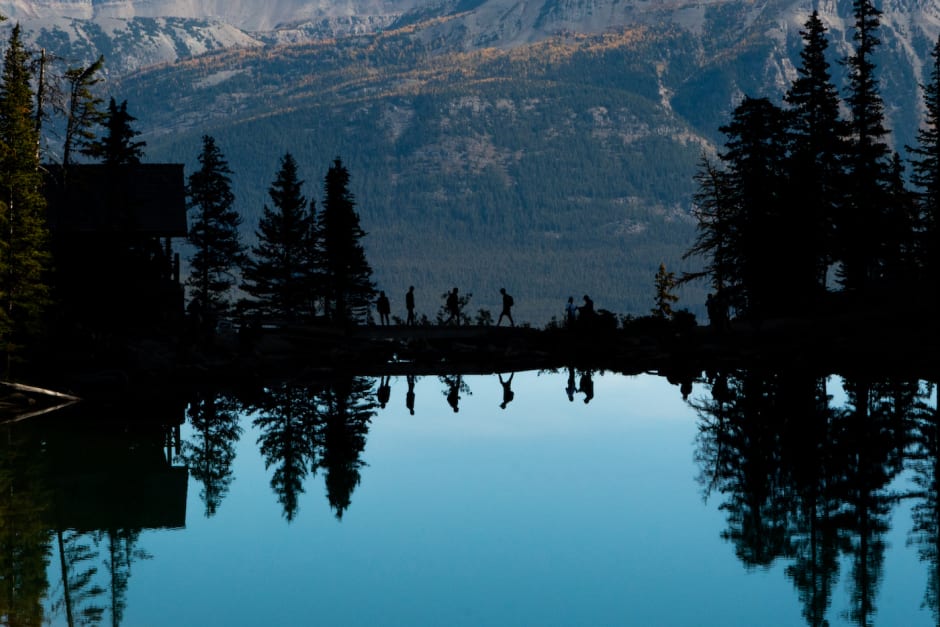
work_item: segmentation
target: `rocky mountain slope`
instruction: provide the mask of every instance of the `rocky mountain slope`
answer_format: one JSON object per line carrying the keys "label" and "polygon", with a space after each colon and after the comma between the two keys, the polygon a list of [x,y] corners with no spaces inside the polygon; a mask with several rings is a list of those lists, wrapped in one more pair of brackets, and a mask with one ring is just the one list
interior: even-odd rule
{"label": "rocky mountain slope", "polygon": [[[236,189],[249,237],[281,155],[290,150],[302,165],[311,199],[319,196],[320,181],[331,159],[340,154],[350,169],[380,286],[394,294],[419,281],[436,308],[438,294],[454,285],[478,295],[472,304],[495,309],[497,288],[505,285],[521,304],[522,319],[545,321],[569,295],[590,292],[600,307],[642,314],[651,302],[652,277],[661,260],[676,271],[691,267],[679,258],[695,235],[691,209],[695,163],[721,139],[718,129],[743,93],[778,99],[794,76],[801,44],[799,31],[811,8],[804,0],[718,0],[694,3],[641,0],[447,0],[416,5],[370,2],[325,5],[285,1],[262,4],[169,1],[165,2],[0,2],[0,11],[21,20],[32,41],[77,64],[105,53],[109,70],[107,93],[128,101],[147,142],[150,159],[194,162],[201,134],[214,134],[236,173]],[[877,62],[897,149],[913,142],[920,111],[919,80],[940,26],[940,2],[889,0],[886,4]],[[852,41],[851,1],[843,0],[818,5],[831,33],[833,72],[839,83]],[[682,295],[692,308],[704,299],[701,289]]]}

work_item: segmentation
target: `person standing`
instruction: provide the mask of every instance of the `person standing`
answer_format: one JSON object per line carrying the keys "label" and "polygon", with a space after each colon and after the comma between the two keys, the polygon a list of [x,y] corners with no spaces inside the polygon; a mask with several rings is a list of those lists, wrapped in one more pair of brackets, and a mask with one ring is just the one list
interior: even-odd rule
{"label": "person standing", "polygon": [[497,326],[499,326],[504,316],[509,319],[510,325],[514,327],[514,322],[511,313],[511,309],[514,304],[514,301],[511,295],[506,292],[505,288],[500,288],[500,292],[502,295],[502,310],[497,323]]}
{"label": "person standing", "polygon": [[449,316],[445,322],[446,325],[453,321],[458,326],[460,326],[460,307],[458,293],[458,288],[454,287],[452,291],[448,295],[446,299],[446,309],[448,312]]}
{"label": "person standing", "polygon": [[405,296],[405,301],[407,313],[407,319],[406,324],[409,326],[415,326],[416,322],[415,313],[414,286],[410,286],[408,291]]}
{"label": "person standing", "polygon": [[568,300],[565,306],[565,310],[566,324],[568,328],[572,328],[575,324],[577,313],[577,307],[574,303],[573,297],[569,296]]}
{"label": "person standing", "polygon": [[380,324],[383,326],[389,326],[390,306],[390,302],[384,291],[380,291],[379,297],[376,302],[376,308],[380,318]]}

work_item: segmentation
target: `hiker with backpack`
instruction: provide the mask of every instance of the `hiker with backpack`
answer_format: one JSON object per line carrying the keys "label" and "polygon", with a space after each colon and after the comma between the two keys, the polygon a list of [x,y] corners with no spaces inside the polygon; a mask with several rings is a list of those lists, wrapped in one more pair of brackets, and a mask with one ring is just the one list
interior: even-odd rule
{"label": "hiker with backpack", "polygon": [[511,295],[506,292],[505,288],[500,288],[500,292],[502,295],[502,310],[497,323],[498,327],[504,316],[509,319],[510,325],[514,327],[514,322],[511,313],[511,309],[514,304],[514,301]]}

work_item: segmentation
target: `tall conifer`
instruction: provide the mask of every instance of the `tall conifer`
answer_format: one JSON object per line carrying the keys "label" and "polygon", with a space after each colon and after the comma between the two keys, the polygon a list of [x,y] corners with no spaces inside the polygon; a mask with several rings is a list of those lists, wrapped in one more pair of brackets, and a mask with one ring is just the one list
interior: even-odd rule
{"label": "tall conifer", "polygon": [[833,228],[842,205],[845,182],[845,160],[849,130],[840,113],[840,98],[831,78],[829,61],[826,56],[828,46],[826,28],[814,10],[801,32],[804,42],[798,74],[785,97],[789,115],[790,152],[788,170],[793,184],[789,188],[793,213],[789,223],[793,228],[787,237],[801,241],[801,246],[795,249],[790,263],[804,300],[825,289],[827,272],[833,257]]}
{"label": "tall conifer", "polygon": [[892,215],[887,191],[890,177],[890,154],[886,139],[888,133],[884,121],[884,105],[878,87],[873,56],[880,42],[877,36],[882,12],[874,6],[872,0],[854,0],[855,31],[853,37],[856,43],[855,52],[846,61],[849,71],[849,91],[846,101],[851,113],[850,126],[852,135],[848,165],[847,204],[837,223],[842,265],[838,279],[844,288],[863,294],[870,292],[884,271],[887,244],[879,237]]}
{"label": "tall conifer", "polygon": [[785,168],[786,142],[785,113],[767,99],[746,97],[735,110],[731,122],[719,129],[728,137],[725,152],[720,156],[727,166],[728,218],[734,244],[733,257],[728,259],[728,272],[734,277],[731,304],[751,317],[763,317],[778,307],[785,296],[791,243],[778,236],[788,220],[786,199],[788,184]]}
{"label": "tall conifer", "polygon": [[324,284],[327,315],[336,322],[362,322],[367,316],[369,306],[375,295],[375,286],[371,279],[372,270],[366,258],[362,242],[365,235],[355,208],[355,198],[348,188],[350,176],[341,159],[337,156],[324,179],[324,203],[317,222],[320,250],[319,266]]}
{"label": "tall conifer", "polygon": [[66,126],[62,160],[64,170],[70,165],[73,150],[86,151],[95,143],[96,135],[95,128],[107,119],[107,115],[101,108],[103,100],[93,92],[93,87],[102,80],[99,75],[104,63],[104,57],[100,56],[94,63],[86,67],[69,68],[64,75],[68,86],[68,100],[66,110]]}
{"label": "tall conifer", "polygon": [[297,165],[292,155],[288,152],[283,158],[275,180],[268,191],[273,207],[265,205],[256,233],[258,243],[250,248],[251,255],[244,264],[242,289],[253,298],[243,301],[245,306],[261,314],[272,316],[288,321],[299,321],[314,315],[312,301],[313,259],[315,223],[306,199],[302,192],[303,181],[298,178]]}
{"label": "tall conifer", "polygon": [[935,303],[940,302],[940,38],[939,36],[931,54],[929,81],[922,86],[925,112],[924,121],[917,134],[917,145],[909,150],[914,158],[912,164],[912,180],[917,189],[923,237],[922,242],[922,260],[930,287],[928,295]]}
{"label": "tall conifer", "polygon": [[694,197],[694,213],[697,220],[697,234],[695,244],[683,255],[684,260],[694,256],[703,257],[703,269],[701,273],[686,277],[683,280],[707,277],[716,293],[722,293],[735,283],[736,272],[735,261],[737,244],[733,218],[734,214],[733,196],[728,173],[704,155],[694,179],[698,187]]}
{"label": "tall conifer", "polygon": [[116,165],[139,164],[143,155],[143,149],[147,142],[134,140],[140,133],[134,129],[132,123],[137,119],[128,113],[126,99],[119,106],[113,97],[110,100],[104,124],[106,130],[104,137],[90,144],[80,151],[84,154],[97,159],[108,165]]}
{"label": "tall conifer", "polygon": [[41,314],[48,301],[49,290],[45,281],[45,273],[49,265],[48,236],[45,220],[45,200],[41,192],[41,176],[39,171],[38,142],[34,116],[34,95],[30,85],[32,77],[29,67],[30,58],[20,38],[20,26],[15,25],[4,57],[0,91],[0,198],[0,298],[0,336],[8,342],[38,329]]}
{"label": "tall conifer", "polygon": [[228,164],[213,137],[207,135],[202,138],[203,147],[199,157],[200,168],[189,176],[187,191],[190,211],[194,214],[189,231],[189,241],[196,248],[191,263],[192,272],[187,282],[192,289],[192,296],[213,316],[223,314],[229,309],[227,295],[235,283],[234,272],[244,261],[244,248],[239,239],[240,216],[233,206],[235,198],[231,190],[230,171]]}

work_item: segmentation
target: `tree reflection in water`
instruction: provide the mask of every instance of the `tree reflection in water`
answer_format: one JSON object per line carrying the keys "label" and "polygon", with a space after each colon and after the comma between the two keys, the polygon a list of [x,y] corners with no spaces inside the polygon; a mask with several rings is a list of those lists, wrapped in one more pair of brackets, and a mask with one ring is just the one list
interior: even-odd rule
{"label": "tree reflection in water", "polygon": [[[936,382],[925,383],[920,391],[912,413],[912,434],[909,458],[909,464],[913,473],[913,483],[916,489],[912,511],[913,527],[910,534],[910,542],[917,547],[919,558],[926,563],[928,570],[927,585],[923,603],[931,610],[935,623],[940,624],[940,555],[940,505],[938,479],[940,468],[940,414],[935,396]],[[928,400],[933,397],[933,406]]]}
{"label": "tree reflection in water", "polygon": [[256,413],[253,425],[261,431],[258,441],[267,468],[275,467],[271,483],[287,521],[293,520],[297,513],[299,495],[304,492],[304,482],[308,475],[320,469],[324,470],[327,496],[331,507],[340,520],[350,504],[353,491],[360,481],[360,469],[364,463],[360,458],[365,446],[369,423],[377,411],[372,381],[364,377],[347,376],[311,384],[283,383],[265,388],[262,394],[248,405],[247,409]]}
{"label": "tree reflection in water", "polygon": [[267,470],[274,468],[270,483],[283,509],[283,514],[288,521],[292,521],[297,513],[299,495],[304,492],[303,483],[308,474],[316,468],[318,418],[315,397],[312,390],[304,386],[292,383],[282,383],[264,388],[253,409],[257,414],[253,421],[254,425],[260,432],[258,440]]}
{"label": "tree reflection in water", "polygon": [[182,461],[187,465],[192,476],[202,484],[201,497],[204,504],[206,517],[213,516],[226,495],[233,479],[232,467],[235,457],[235,447],[242,433],[240,422],[240,406],[233,397],[211,390],[202,390],[197,392],[187,408],[187,415],[194,435],[192,440],[182,443]]}
{"label": "tree reflection in water", "polygon": [[914,381],[853,377],[844,379],[845,407],[832,407],[827,379],[800,372],[739,371],[706,375],[712,398],[690,401],[700,417],[696,456],[700,471],[699,480],[707,495],[717,492],[725,499],[720,507],[727,512],[728,529],[722,535],[733,543],[737,556],[748,568],[767,566],[779,558],[790,561],[785,572],[797,588],[807,625],[824,626],[843,555],[851,562],[851,604],[846,618],[856,625],[873,625],[891,509],[903,495],[892,490],[892,483],[904,469],[907,456],[923,488],[925,503],[915,505],[915,529],[920,539],[921,557],[929,561],[932,577],[926,600],[936,614],[937,515],[935,478],[930,473],[936,469],[935,413],[924,410],[931,389]]}
{"label": "tree reflection in water", "polygon": [[[257,443],[271,477],[271,486],[286,520],[294,520],[306,480],[322,470],[329,504],[338,519],[343,517],[361,480],[366,439],[380,399],[374,378],[343,376],[303,383],[279,382],[239,397],[203,389],[191,397],[186,414],[191,426],[188,442],[177,441],[182,406],[154,409],[163,416],[135,416],[135,427],[128,427],[127,410],[114,409],[110,417],[70,414],[59,420],[30,421],[0,426],[0,622],[11,625],[43,623],[50,609],[70,624],[122,623],[134,564],[149,557],[140,545],[141,530],[184,526],[187,469],[200,484],[205,517],[212,517],[223,504],[232,483],[235,453],[246,415],[259,432]],[[857,625],[874,624],[891,517],[901,501],[911,504],[912,518],[909,539],[928,571],[923,603],[940,623],[940,504],[938,480],[940,433],[935,382],[856,375],[839,380],[811,373],[749,369],[706,373],[689,402],[697,412],[698,430],[694,454],[704,494],[720,499],[726,519],[723,535],[747,570],[780,564],[800,600],[805,624],[815,627],[827,624],[840,575],[851,595],[842,620]],[[464,376],[440,376],[444,399],[438,401],[446,413],[471,392]],[[414,405],[415,376],[405,375],[409,388],[403,402],[409,415]],[[560,372],[567,396],[572,397],[575,369]],[[670,378],[687,392],[688,376]]]}
{"label": "tree reflection in water", "polygon": [[[32,625],[48,623],[44,605],[64,618],[67,625],[97,625],[107,620],[116,626],[123,622],[133,563],[151,557],[138,546],[142,529],[181,526],[185,523],[186,470],[171,463],[183,407],[172,403],[128,412],[126,408],[73,407],[57,417],[0,426],[0,597],[0,622],[6,625]],[[47,579],[52,572],[57,572],[57,582]],[[48,570],[53,552],[55,569]]]}

